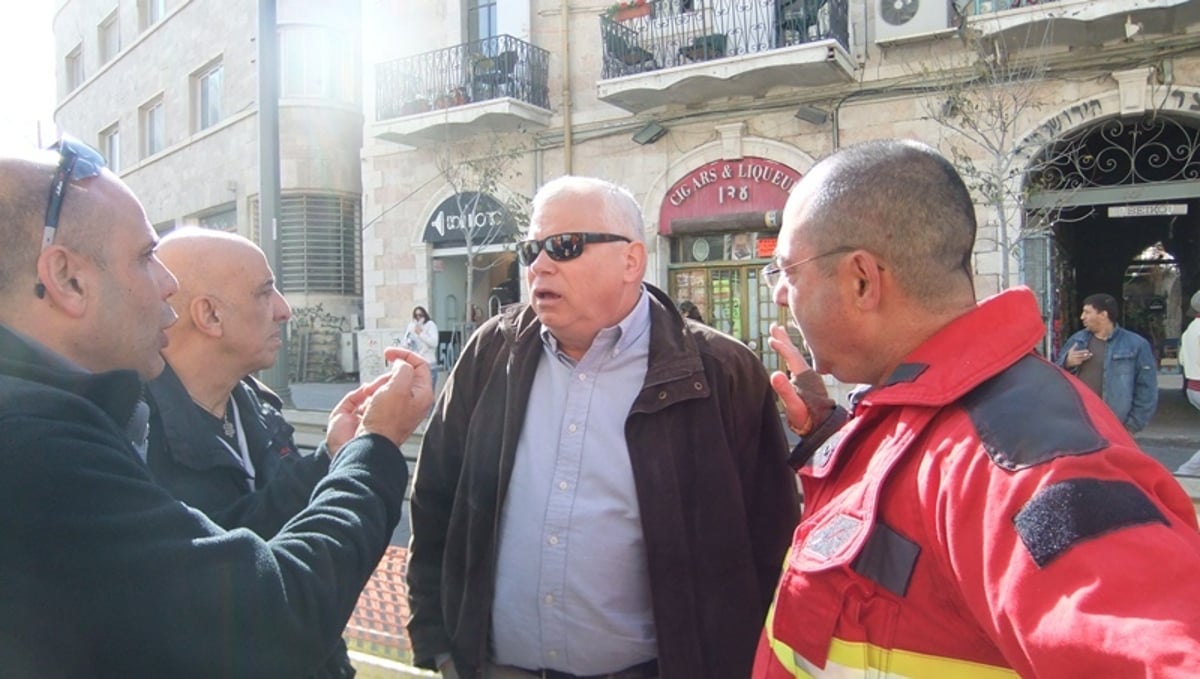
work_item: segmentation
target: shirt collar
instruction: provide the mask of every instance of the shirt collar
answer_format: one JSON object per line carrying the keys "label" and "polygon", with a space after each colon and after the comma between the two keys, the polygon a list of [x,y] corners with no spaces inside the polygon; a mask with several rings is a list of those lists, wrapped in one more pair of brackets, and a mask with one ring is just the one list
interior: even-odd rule
{"label": "shirt collar", "polygon": [[[644,332],[648,331],[650,323],[650,311],[649,296],[643,284],[639,289],[639,296],[632,310],[616,325],[600,330],[588,351],[598,346],[607,349],[611,347],[614,355],[626,351]],[[576,363],[559,350],[557,340],[544,324],[540,329],[540,336],[544,346],[556,357]]]}

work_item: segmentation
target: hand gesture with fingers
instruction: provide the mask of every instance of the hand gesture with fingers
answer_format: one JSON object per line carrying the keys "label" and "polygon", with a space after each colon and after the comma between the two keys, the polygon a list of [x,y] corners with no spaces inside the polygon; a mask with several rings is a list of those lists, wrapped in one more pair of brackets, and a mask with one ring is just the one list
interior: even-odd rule
{"label": "hand gesture with fingers", "polygon": [[829,397],[823,380],[806,362],[800,350],[792,341],[784,327],[772,322],[768,344],[783,360],[790,375],[777,370],[771,376],[771,385],[782,401],[790,430],[800,436],[806,436],[833,411],[835,404]]}
{"label": "hand gesture with fingers", "polygon": [[384,352],[385,361],[392,365],[389,372],[347,394],[331,412],[327,430],[326,443],[331,455],[335,455],[345,443],[355,436],[369,433],[384,436],[399,446],[410,436],[428,412],[433,398],[432,376],[428,364],[416,353],[396,347],[387,347]]}

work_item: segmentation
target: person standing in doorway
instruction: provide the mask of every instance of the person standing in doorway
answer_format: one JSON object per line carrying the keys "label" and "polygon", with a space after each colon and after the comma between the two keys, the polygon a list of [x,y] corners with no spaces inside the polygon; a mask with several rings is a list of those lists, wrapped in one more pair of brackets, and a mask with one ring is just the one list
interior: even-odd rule
{"label": "person standing in doorway", "polygon": [[1107,404],[1130,433],[1136,433],[1144,428],[1156,411],[1158,398],[1157,366],[1149,343],[1138,334],[1120,327],[1120,309],[1116,299],[1107,293],[1096,293],[1084,298],[1080,319],[1085,327],[1068,339],[1058,354],[1058,364],[1074,374]]}
{"label": "person standing in doorway", "polygon": [[416,306],[412,313],[412,319],[406,327],[403,339],[403,346],[419,354],[429,365],[432,373],[435,395],[437,391],[439,330],[437,326],[423,306]]}

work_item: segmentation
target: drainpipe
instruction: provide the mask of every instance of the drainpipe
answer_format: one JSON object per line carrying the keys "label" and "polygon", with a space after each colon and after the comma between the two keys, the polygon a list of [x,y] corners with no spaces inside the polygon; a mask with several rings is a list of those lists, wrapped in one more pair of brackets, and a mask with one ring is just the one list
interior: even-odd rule
{"label": "drainpipe", "polygon": [[572,108],[570,68],[569,31],[570,26],[569,5],[569,0],[561,0],[560,6],[561,16],[561,33],[562,43],[561,47],[562,61],[562,100],[561,107],[563,122],[563,162],[564,174],[571,174],[573,165],[572,150],[573,143],[572,134]]}

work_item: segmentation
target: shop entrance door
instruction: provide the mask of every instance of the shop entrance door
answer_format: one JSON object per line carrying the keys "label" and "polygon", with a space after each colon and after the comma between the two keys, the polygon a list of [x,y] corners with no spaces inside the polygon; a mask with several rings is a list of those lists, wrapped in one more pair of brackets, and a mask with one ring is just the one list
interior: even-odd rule
{"label": "shop entrance door", "polygon": [[781,369],[777,356],[766,343],[772,321],[782,324],[786,319],[786,310],[773,303],[770,291],[760,279],[761,268],[765,261],[754,264],[732,266],[720,265],[683,267],[673,268],[670,275],[669,292],[677,304],[687,300],[696,305],[707,323],[713,327],[740,340],[757,353],[768,371]]}

